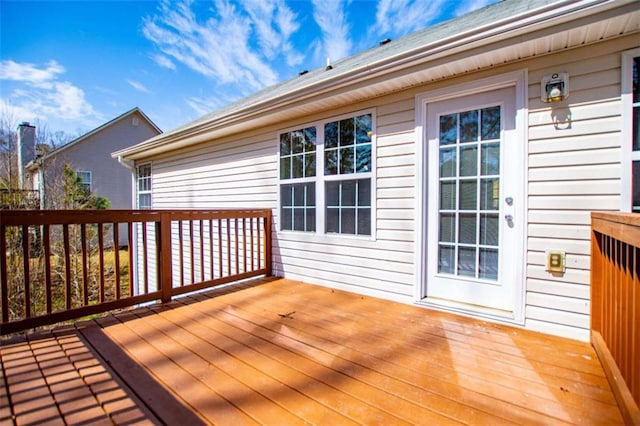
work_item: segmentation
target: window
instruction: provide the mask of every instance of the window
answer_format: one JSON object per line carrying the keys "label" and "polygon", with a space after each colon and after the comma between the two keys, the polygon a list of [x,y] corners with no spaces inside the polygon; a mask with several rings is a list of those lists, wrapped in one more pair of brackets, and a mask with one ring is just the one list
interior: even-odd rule
{"label": "window", "polygon": [[145,164],[137,167],[137,209],[152,209],[151,188],[151,164]]}
{"label": "window", "polygon": [[623,109],[622,148],[622,211],[629,211],[640,213],[640,75],[640,49],[635,49],[622,54],[622,76],[621,81],[622,91],[621,95]]}
{"label": "window", "polygon": [[372,172],[373,168],[372,149],[373,124],[371,112],[339,119],[321,122],[316,125],[281,133],[279,137],[280,147],[279,163],[280,169],[280,229],[298,231],[337,234],[372,235]]}
{"label": "window", "polygon": [[87,192],[91,192],[91,172],[89,171],[76,171],[76,175],[79,179],[81,182],[83,187]]}

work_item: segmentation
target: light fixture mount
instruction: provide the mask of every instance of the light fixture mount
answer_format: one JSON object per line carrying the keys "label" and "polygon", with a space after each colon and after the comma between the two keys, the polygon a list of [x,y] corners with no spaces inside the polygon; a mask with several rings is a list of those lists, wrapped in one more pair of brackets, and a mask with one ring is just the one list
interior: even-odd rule
{"label": "light fixture mount", "polygon": [[541,83],[541,100],[546,103],[557,102],[565,100],[569,95],[569,77],[568,73],[563,72],[561,73],[554,73],[548,76],[543,77]]}

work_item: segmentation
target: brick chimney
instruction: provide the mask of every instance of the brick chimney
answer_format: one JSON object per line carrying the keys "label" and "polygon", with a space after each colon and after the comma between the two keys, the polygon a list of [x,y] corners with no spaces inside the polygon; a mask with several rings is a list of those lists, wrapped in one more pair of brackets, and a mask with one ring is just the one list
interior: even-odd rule
{"label": "brick chimney", "polygon": [[27,122],[22,122],[18,127],[18,144],[17,148],[19,172],[19,181],[22,188],[25,186],[25,180],[27,176],[26,171],[26,165],[34,160],[36,155],[36,127]]}

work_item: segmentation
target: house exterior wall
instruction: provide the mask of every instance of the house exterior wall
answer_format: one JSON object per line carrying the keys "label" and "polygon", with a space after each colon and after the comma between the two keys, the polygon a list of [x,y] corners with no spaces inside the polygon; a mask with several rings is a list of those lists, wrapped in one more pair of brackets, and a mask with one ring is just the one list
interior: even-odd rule
{"label": "house exterior wall", "polygon": [[[621,137],[620,70],[621,52],[637,46],[637,36],[630,36],[580,48],[510,64],[380,97],[227,139],[215,141],[152,158],[153,208],[196,208],[265,207],[274,209],[273,270],[276,275],[407,303],[414,303],[419,279],[416,274],[416,241],[416,224],[421,215],[416,206],[416,173],[417,169],[415,99],[421,93],[512,71],[526,70],[528,92],[526,142],[526,214],[524,282],[524,324],[526,328],[583,340],[589,337],[589,284],[590,210],[619,210],[621,206]],[[325,235],[278,231],[278,131],[299,127],[312,122],[372,108],[375,116],[375,238]],[[555,72],[567,72],[570,77],[570,98],[559,104],[545,104],[540,99],[540,79]],[[555,276],[545,271],[545,252],[548,248],[566,251],[566,273]]]}

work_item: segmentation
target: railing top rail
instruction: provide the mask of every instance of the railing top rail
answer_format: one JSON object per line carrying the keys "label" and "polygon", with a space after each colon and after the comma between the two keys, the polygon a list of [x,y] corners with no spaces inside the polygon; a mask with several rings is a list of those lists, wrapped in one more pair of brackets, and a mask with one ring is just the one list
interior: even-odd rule
{"label": "railing top rail", "polygon": [[171,220],[191,220],[224,219],[262,217],[267,217],[272,212],[268,209],[231,209],[209,210],[116,210],[111,210],[0,210],[0,223],[9,226],[36,225],[53,225],[76,224],[144,222],[159,221],[162,215],[168,215]]}
{"label": "railing top rail", "polygon": [[608,235],[620,241],[636,247],[640,246],[640,215],[635,213],[601,212],[592,212],[591,217],[591,222],[593,231]]}

